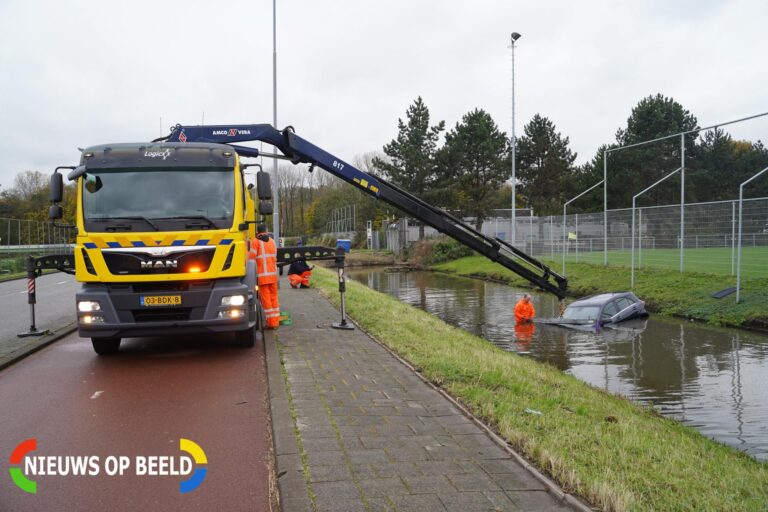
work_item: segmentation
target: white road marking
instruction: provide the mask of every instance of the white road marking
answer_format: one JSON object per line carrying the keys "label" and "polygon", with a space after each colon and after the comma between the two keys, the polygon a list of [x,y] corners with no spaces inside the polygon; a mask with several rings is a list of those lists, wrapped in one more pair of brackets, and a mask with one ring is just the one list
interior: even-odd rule
{"label": "white road marking", "polygon": [[97,391],[89,398],[94,399],[98,398],[102,393],[103,395],[104,391]]}
{"label": "white road marking", "polygon": [[70,282],[71,281],[66,280],[68,281],[61,281],[56,283],[57,285],[66,284]]}

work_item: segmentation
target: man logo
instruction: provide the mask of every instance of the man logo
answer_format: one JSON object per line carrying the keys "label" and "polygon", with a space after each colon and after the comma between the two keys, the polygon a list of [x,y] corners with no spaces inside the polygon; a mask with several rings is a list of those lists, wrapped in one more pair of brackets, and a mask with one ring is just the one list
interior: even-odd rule
{"label": "man logo", "polygon": [[141,261],[141,269],[174,269],[178,268],[178,264],[177,260],[160,260],[156,261]]}

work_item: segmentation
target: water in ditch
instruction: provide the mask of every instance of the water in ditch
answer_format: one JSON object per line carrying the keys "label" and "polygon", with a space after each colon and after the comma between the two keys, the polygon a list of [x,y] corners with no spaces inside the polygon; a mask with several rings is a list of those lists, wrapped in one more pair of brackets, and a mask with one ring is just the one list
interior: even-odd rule
{"label": "water in ditch", "polygon": [[[676,419],[719,441],[733,446],[763,461],[768,459],[768,336],[736,329],[716,328],[686,321],[652,316],[646,320],[634,320],[599,333],[578,331],[551,325],[538,325],[525,329],[515,328],[512,310],[520,295],[526,291],[499,284],[429,272],[387,272],[383,269],[349,270],[349,277],[374,289],[394,296],[404,302],[432,313],[445,321],[482,337],[502,348],[548,363],[590,384],[644,404],[652,404],[662,414]],[[557,299],[548,295],[533,293],[538,318],[557,316]]]}

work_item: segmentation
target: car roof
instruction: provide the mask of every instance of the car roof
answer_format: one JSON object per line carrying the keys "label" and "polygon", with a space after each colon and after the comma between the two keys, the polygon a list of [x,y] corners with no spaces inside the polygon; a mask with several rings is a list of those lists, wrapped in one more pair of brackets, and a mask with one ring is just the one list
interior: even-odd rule
{"label": "car roof", "polygon": [[602,305],[613,299],[625,296],[633,300],[636,300],[634,296],[631,292],[615,292],[611,293],[605,293],[592,296],[575,301],[568,306],[575,306]]}

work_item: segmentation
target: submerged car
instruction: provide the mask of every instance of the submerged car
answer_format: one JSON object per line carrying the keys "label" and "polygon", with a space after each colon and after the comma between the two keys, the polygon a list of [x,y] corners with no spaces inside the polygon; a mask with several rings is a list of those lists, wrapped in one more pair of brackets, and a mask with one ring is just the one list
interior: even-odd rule
{"label": "submerged car", "polygon": [[543,320],[539,323],[566,325],[590,325],[598,327],[605,325],[614,324],[648,315],[645,309],[645,302],[640,299],[630,292],[619,292],[617,293],[604,293],[575,301],[566,308],[561,318]]}

